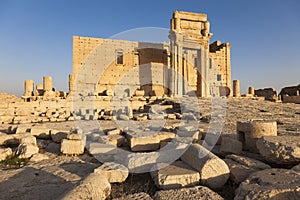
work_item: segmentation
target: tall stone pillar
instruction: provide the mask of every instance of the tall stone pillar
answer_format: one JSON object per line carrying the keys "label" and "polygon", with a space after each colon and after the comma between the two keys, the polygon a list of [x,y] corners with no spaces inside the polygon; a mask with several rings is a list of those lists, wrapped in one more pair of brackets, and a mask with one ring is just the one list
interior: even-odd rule
{"label": "tall stone pillar", "polygon": [[197,68],[198,72],[197,77],[197,96],[202,97],[209,97],[209,94],[207,82],[207,78],[208,54],[204,47],[202,47],[198,50],[197,55]]}
{"label": "tall stone pillar", "polygon": [[174,47],[174,69],[173,67],[174,73],[174,93],[176,97],[178,93],[178,61],[177,63],[178,59],[178,49],[176,44]]}
{"label": "tall stone pillar", "polygon": [[24,85],[25,89],[24,87],[24,95],[22,96],[32,96],[34,91],[34,81],[32,80],[25,80]]}
{"label": "tall stone pillar", "polygon": [[45,92],[52,91],[52,77],[48,76],[44,76],[43,79],[43,87]]}
{"label": "tall stone pillar", "polygon": [[178,69],[177,74],[178,72],[178,80],[177,78],[178,85],[178,89],[177,94],[180,98],[183,94],[183,61],[182,63],[183,59],[183,55],[182,48],[180,45],[177,45],[178,59]]}
{"label": "tall stone pillar", "polygon": [[249,87],[248,90],[248,94],[255,96],[253,95],[255,95],[255,91],[253,87]]}
{"label": "tall stone pillar", "polygon": [[236,97],[240,97],[240,84],[239,80],[233,80],[233,96]]}

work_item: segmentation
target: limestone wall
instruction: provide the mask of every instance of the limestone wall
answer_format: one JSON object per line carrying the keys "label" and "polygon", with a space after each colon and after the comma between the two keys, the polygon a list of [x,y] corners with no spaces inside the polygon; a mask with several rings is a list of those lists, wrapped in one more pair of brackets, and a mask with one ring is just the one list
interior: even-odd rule
{"label": "limestone wall", "polygon": [[[123,91],[113,92],[113,95],[124,95],[131,96],[135,91],[139,87],[150,82],[163,84],[165,78],[161,76],[167,76],[162,67],[167,64],[167,55],[163,44],[157,44],[137,42],[119,40],[101,39],[74,36],[73,43],[73,72],[70,78],[70,88],[74,88],[74,84],[78,84],[77,73],[87,73],[83,71],[83,66],[89,68],[87,71],[93,73],[97,76],[99,80],[96,87],[96,93],[101,95],[108,90],[113,91],[116,89],[116,85],[123,85]],[[103,73],[101,75],[99,69],[101,64],[106,65]],[[145,94],[150,94],[152,91],[147,90]],[[121,61],[118,59],[121,54]],[[155,67],[159,64],[159,68]],[[152,77],[148,75],[152,73]],[[87,82],[90,79],[86,78]],[[145,80],[149,78],[152,80]]]}
{"label": "limestone wall", "polygon": [[13,99],[13,101],[1,101],[0,108],[0,124],[11,124],[34,123],[51,122],[70,121],[82,119],[87,120],[95,120],[102,119],[109,120],[113,119],[113,115],[122,113],[128,115],[133,115],[127,112],[130,112],[143,108],[147,101],[154,101],[155,99],[147,99],[143,97],[122,98],[107,96],[92,96],[85,98],[82,102],[82,99],[70,96],[66,99],[58,98],[55,100],[46,100],[40,99],[28,102],[24,102],[24,99]]}
{"label": "limestone wall", "polygon": [[[217,80],[218,82],[218,78],[221,78],[221,80],[220,80],[223,86],[226,86],[231,89],[231,73],[230,48],[230,44],[226,43],[221,44],[220,41],[216,41],[210,45],[210,51],[209,55],[212,60],[213,64],[217,69],[217,74],[213,74],[212,76],[214,76]],[[210,65],[212,64],[211,62]]]}
{"label": "limestone wall", "polygon": [[283,95],[282,98],[282,102],[285,103],[295,103],[300,104],[300,96],[299,95],[297,96],[293,96]]}

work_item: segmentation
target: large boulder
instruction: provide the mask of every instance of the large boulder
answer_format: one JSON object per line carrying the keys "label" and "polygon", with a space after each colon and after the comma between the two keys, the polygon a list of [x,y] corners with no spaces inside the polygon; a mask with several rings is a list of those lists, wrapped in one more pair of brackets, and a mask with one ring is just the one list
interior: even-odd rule
{"label": "large boulder", "polygon": [[286,199],[293,200],[300,199],[300,173],[293,170],[283,169],[278,169],[272,168],[274,169],[269,169],[253,173],[253,174],[248,177],[245,181],[241,183],[239,187],[236,191],[236,195],[234,200],[255,199],[267,200],[271,199],[282,200]]}
{"label": "large boulder", "polygon": [[257,143],[257,147],[259,151],[260,154],[269,162],[279,164],[296,164],[300,163],[300,137],[298,136],[267,136],[269,137],[264,137],[258,140]]}

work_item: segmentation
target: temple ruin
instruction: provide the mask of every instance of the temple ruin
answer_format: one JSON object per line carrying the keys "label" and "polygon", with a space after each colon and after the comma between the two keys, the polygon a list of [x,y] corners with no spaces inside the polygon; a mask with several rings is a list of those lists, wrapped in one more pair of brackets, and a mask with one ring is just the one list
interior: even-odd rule
{"label": "temple ruin", "polygon": [[[170,22],[169,43],[150,43],[140,42],[76,36],[73,37],[73,54],[72,73],[69,77],[69,90],[72,92],[76,83],[76,78],[82,67],[89,60],[97,60],[99,56],[103,57],[100,62],[108,61],[104,72],[99,79],[95,91],[96,95],[107,95],[106,91],[112,91],[108,93],[115,96],[114,88],[125,75],[127,80],[122,82],[129,87],[124,88],[128,96],[132,96],[137,88],[145,91],[145,96],[177,96],[188,95],[194,93],[199,97],[220,96],[228,96],[231,90],[230,44],[217,41],[211,44],[209,39],[213,36],[210,32],[210,25],[206,14],[202,14],[178,11],[175,11]],[[102,45],[105,50],[99,54],[92,51],[101,51],[98,47]]]}

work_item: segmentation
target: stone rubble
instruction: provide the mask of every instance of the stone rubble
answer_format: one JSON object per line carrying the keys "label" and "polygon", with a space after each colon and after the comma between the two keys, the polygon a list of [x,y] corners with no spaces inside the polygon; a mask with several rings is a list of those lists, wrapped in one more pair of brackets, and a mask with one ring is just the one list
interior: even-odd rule
{"label": "stone rubble", "polygon": [[257,147],[261,155],[269,162],[279,164],[296,164],[300,163],[300,137],[298,136],[277,136],[279,137],[271,136],[267,136],[262,138],[257,141]]}
{"label": "stone rubble", "polygon": [[128,169],[124,166],[120,164],[111,162],[105,162],[104,164],[94,170],[94,173],[99,173],[105,176],[110,183],[120,183],[124,182],[127,178],[129,173]]}
{"label": "stone rubble", "polygon": [[268,169],[256,172],[250,175],[245,181],[241,183],[236,191],[236,196],[235,194],[234,200],[255,199],[266,199],[264,200],[271,199],[299,199],[300,195],[300,173],[293,170],[283,169],[278,169],[274,168],[272,169]]}

